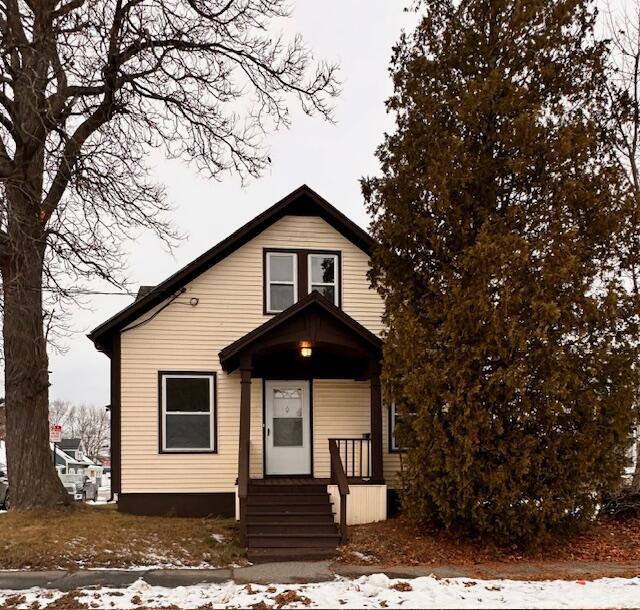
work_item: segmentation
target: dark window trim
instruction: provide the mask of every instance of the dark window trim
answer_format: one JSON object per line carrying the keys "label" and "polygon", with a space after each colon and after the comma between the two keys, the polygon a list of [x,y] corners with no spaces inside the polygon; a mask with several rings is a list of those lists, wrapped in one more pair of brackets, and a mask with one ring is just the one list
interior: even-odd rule
{"label": "dark window trim", "polygon": [[326,249],[306,249],[266,247],[263,250],[263,274],[262,278],[263,294],[263,315],[270,316],[274,316],[283,312],[270,312],[267,308],[267,255],[270,253],[288,253],[297,255],[297,297],[296,302],[298,302],[309,294],[308,267],[308,255],[312,254],[315,255],[323,254],[336,256],[338,261],[336,273],[337,289],[337,307],[342,309],[342,293],[343,289],[342,274],[342,251]]}
{"label": "dark window trim", "polygon": [[398,447],[394,447],[394,419],[395,403],[391,403],[388,407],[388,450],[390,454],[397,454],[405,452],[406,450]]}
{"label": "dark window trim", "polygon": [[[218,407],[217,398],[217,373],[214,371],[197,371],[175,370],[162,370],[158,372],[158,450],[159,454],[170,455],[177,455],[218,454],[217,422]],[[213,378],[213,447],[212,449],[176,450],[165,450],[163,444],[163,431],[164,421],[162,407],[162,380],[165,375],[198,376],[205,376]]]}

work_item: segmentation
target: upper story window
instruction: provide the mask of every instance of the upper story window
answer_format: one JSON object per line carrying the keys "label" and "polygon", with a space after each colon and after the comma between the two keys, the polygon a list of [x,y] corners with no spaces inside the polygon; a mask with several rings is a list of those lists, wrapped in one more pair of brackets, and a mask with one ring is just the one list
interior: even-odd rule
{"label": "upper story window", "polygon": [[267,252],[266,257],[266,311],[269,313],[275,313],[283,311],[295,303],[298,298],[297,273],[297,253],[293,252],[289,253],[281,252]]}
{"label": "upper story window", "polygon": [[314,291],[318,292],[339,308],[341,304],[341,289],[340,285],[341,271],[341,255],[339,251],[283,250],[264,250],[264,313],[271,314],[282,312],[302,298]]}
{"label": "upper story window", "polygon": [[202,373],[160,372],[161,436],[161,452],[216,452],[215,425],[215,373]]}
{"label": "upper story window", "polygon": [[337,280],[338,258],[338,254],[320,254],[310,253],[308,256],[308,287],[309,293],[315,290],[337,306],[339,305]]}

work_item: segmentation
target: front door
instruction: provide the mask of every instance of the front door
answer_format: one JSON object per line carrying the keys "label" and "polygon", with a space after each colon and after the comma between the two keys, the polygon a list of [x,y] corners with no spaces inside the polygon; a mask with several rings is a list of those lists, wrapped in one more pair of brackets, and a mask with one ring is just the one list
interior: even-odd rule
{"label": "front door", "polygon": [[265,381],[265,475],[311,475],[311,441],[309,381]]}

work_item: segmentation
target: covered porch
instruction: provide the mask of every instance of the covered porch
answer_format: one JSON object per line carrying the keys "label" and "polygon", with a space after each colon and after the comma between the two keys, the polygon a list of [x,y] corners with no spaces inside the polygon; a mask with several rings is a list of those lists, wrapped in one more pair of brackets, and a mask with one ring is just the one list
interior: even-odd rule
{"label": "covered porch", "polygon": [[[294,504],[311,489],[319,493],[324,488],[340,526],[340,538],[345,539],[347,530],[347,495],[364,506],[368,501],[365,494],[384,489],[383,462],[383,424],[380,378],[382,343],[379,338],[315,291],[299,302],[220,351],[220,359],[224,372],[240,372],[240,406],[238,462],[238,494],[241,535],[246,545],[248,538],[248,507],[266,499],[269,493],[276,490]],[[251,446],[251,415],[254,409],[262,410],[262,477],[250,479],[250,458],[256,459],[256,448]],[[340,389],[340,380],[357,382],[360,389],[357,397]],[[322,392],[328,393],[327,387],[332,388],[332,411],[316,409],[316,403],[322,408]],[[252,383],[262,383],[263,404],[252,404]],[[368,416],[363,419],[362,388],[366,388],[368,395]],[[346,424],[352,411],[359,413],[357,423]]]}

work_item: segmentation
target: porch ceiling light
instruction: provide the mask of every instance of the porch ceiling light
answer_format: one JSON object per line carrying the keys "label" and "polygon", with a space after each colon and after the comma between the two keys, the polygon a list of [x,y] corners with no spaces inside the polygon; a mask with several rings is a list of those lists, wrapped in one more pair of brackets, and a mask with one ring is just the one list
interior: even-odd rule
{"label": "porch ceiling light", "polygon": [[301,356],[306,358],[311,357],[312,353],[312,346],[311,342],[307,341],[302,341],[300,344],[300,350]]}

